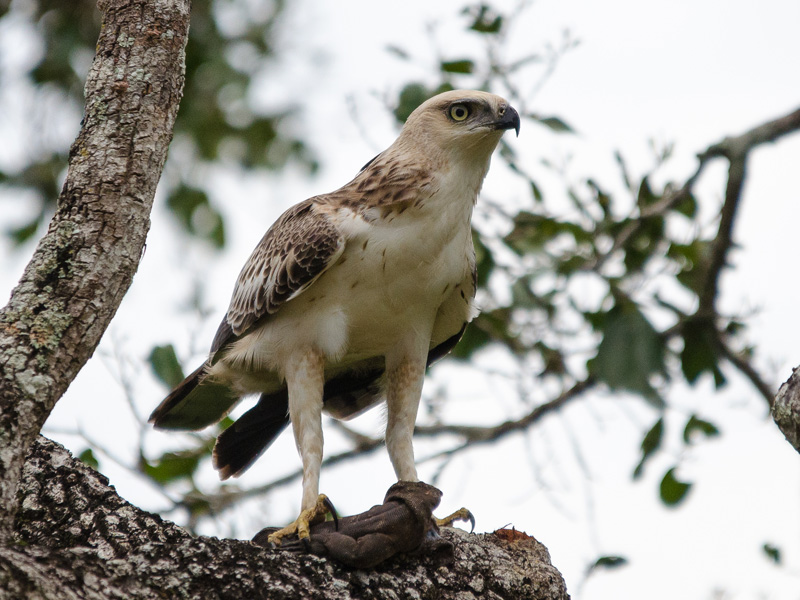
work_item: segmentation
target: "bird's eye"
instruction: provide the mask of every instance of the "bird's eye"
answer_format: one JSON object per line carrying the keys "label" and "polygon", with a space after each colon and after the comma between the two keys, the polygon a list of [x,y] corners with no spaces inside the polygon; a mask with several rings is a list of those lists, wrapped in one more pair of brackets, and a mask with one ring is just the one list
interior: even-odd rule
{"label": "bird's eye", "polygon": [[450,115],[453,120],[458,121],[464,121],[469,115],[469,109],[465,105],[461,104],[454,104],[450,109]]}

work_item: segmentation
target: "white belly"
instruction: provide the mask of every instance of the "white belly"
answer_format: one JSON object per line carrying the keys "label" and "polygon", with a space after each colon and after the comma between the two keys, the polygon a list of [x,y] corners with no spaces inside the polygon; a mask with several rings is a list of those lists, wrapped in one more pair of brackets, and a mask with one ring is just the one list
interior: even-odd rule
{"label": "white belly", "polygon": [[234,344],[230,352],[213,367],[213,376],[235,383],[240,393],[271,391],[280,380],[286,364],[297,353],[314,346],[325,354],[328,370],[335,371],[366,358],[389,355],[393,352],[425,352],[458,332],[463,324],[472,318],[471,290],[464,290],[465,282],[471,282],[471,205],[467,211],[425,211],[433,214],[399,214],[390,222],[373,225],[350,213],[340,225],[347,238],[345,250],[339,260],[303,293],[288,302],[253,331]]}

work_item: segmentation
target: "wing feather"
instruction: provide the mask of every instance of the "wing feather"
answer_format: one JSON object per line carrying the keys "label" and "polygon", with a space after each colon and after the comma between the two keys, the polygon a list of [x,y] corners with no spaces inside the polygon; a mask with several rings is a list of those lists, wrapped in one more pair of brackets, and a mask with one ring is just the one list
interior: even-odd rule
{"label": "wing feather", "polygon": [[323,212],[315,210],[315,198],[311,198],[287,210],[270,228],[256,247],[241,271],[234,290],[228,311],[219,328],[212,345],[212,354],[224,346],[233,338],[244,334],[260,319],[266,315],[274,314],[282,305],[300,294],[341,257],[345,244],[344,237],[337,227]]}

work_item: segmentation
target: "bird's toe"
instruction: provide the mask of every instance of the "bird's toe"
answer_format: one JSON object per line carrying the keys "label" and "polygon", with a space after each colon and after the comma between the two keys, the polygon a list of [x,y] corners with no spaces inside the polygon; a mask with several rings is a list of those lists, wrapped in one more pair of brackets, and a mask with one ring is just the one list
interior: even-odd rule
{"label": "bird's toe", "polygon": [[439,527],[453,527],[453,523],[456,521],[468,521],[471,525],[471,532],[474,531],[475,525],[475,519],[473,514],[467,509],[462,507],[462,508],[447,516],[441,519],[434,517],[434,520]]}
{"label": "bird's toe", "polygon": [[307,509],[303,510],[295,521],[287,526],[270,534],[267,541],[271,546],[280,546],[283,540],[289,537],[296,536],[303,544],[307,550],[309,547],[310,527],[315,524],[324,521],[328,513],[333,515],[334,521],[338,524],[338,518],[334,507],[330,500],[324,494],[320,494],[317,499],[315,505]]}

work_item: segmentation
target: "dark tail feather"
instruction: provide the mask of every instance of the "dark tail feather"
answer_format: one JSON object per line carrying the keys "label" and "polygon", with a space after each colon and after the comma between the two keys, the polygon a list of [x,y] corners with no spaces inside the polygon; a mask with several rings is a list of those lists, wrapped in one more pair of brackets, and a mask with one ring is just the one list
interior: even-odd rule
{"label": "dark tail feather", "polygon": [[189,395],[198,386],[205,364],[197,369],[183,380],[154,410],[147,421],[152,424],[157,428],[170,428],[170,412]]}
{"label": "dark tail feather", "polygon": [[[257,404],[219,435],[213,453],[213,463],[222,480],[239,475],[253,464],[266,450],[290,422],[288,407],[288,392],[286,388],[270,394],[262,394]],[[341,406],[347,417],[352,416],[357,411],[365,410],[375,404],[380,394],[376,382],[383,372],[383,368],[354,375],[348,374],[326,382],[324,389],[325,408],[339,419],[335,409]]]}
{"label": "dark tail feather", "polygon": [[219,435],[213,451],[213,463],[222,480],[238,475],[251,466],[270,445],[290,422],[288,411],[288,395],[286,389],[270,394],[262,394],[257,404]]}
{"label": "dark tail feather", "polygon": [[204,377],[207,364],[203,365],[181,382],[161,403],[150,416],[149,421],[155,428],[173,430],[199,430],[221,420],[239,400],[238,396],[226,386],[209,380]]}

